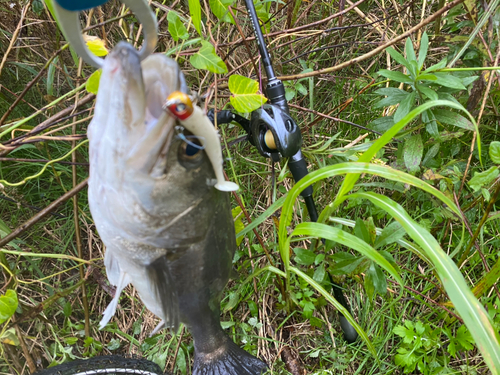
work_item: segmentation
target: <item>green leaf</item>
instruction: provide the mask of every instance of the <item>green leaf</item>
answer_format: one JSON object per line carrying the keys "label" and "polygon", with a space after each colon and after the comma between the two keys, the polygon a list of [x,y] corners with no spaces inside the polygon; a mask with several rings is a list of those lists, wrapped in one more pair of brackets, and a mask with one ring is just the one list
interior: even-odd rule
{"label": "green leaf", "polygon": [[102,70],[100,69],[95,71],[91,74],[91,75],[87,80],[85,86],[86,90],[90,93],[97,94],[99,86]]}
{"label": "green leaf", "polygon": [[441,137],[435,117],[432,110],[428,110],[424,111],[421,116],[422,116],[422,121],[426,126],[426,130],[429,134],[438,139]]}
{"label": "green leaf", "polygon": [[408,61],[398,52],[393,48],[392,47],[388,47],[386,50],[392,58],[400,64],[410,69],[410,65]]}
{"label": "green leaf", "polygon": [[417,80],[420,81],[436,81],[437,79],[436,75],[434,74],[424,74],[426,73],[418,75]]}
{"label": "green leaf", "polygon": [[416,92],[414,91],[413,91],[400,103],[394,115],[394,121],[397,122],[401,120],[403,118],[410,112],[414,105],[416,96]]}
{"label": "green leaf", "polygon": [[413,324],[411,321],[407,320],[404,324],[407,326],[399,325],[393,328],[393,333],[403,338],[403,342],[407,344],[411,344],[413,341],[416,335],[414,329]]}
{"label": "green leaf", "polygon": [[395,355],[394,360],[396,365],[400,366],[405,368],[405,373],[409,373],[414,371],[417,363],[418,358],[416,354],[415,354],[413,350],[409,351],[407,349],[403,348],[398,348],[397,350],[398,354]]}
{"label": "green leaf", "polygon": [[427,73],[438,70],[445,68],[447,63],[447,59],[445,58],[438,63],[434,65],[433,65],[424,71],[425,72]]}
{"label": "green leaf", "polygon": [[251,79],[240,75],[230,75],[228,84],[230,92],[233,94],[230,98],[231,105],[239,112],[244,113],[250,113],[264,104],[268,99],[262,95],[257,93],[259,89],[259,85],[257,81]]}
{"label": "green leaf", "polygon": [[367,243],[370,243],[370,235],[364,221],[360,218],[356,218],[356,224],[354,228],[354,232],[355,236]]}
{"label": "green leaf", "polygon": [[176,43],[180,39],[184,40],[189,38],[189,34],[186,28],[180,18],[177,12],[170,10],[167,15],[168,25],[168,30],[170,34]]}
{"label": "green leaf", "polygon": [[428,150],[422,162],[422,165],[427,165],[427,164],[430,160],[436,156],[439,151],[440,147],[440,143],[436,143]]}
{"label": "green leaf", "polygon": [[419,70],[421,70],[426,59],[428,50],[429,44],[428,36],[426,32],[424,32],[421,39],[418,60],[418,66]]}
{"label": "green leaf", "polygon": [[387,87],[389,88],[382,88],[375,91],[376,94],[387,96],[375,104],[375,108],[385,107],[397,104],[404,100],[410,94],[402,89]]}
{"label": "green leaf", "polygon": [[10,328],[4,331],[0,337],[0,341],[1,343],[10,345],[15,346],[19,346],[20,344],[19,339],[18,339],[14,328]]}
{"label": "green leaf", "polygon": [[191,56],[190,62],[195,68],[207,70],[214,73],[220,74],[228,72],[226,64],[222,60],[215,52],[214,46],[210,43],[202,40],[201,42],[202,46],[198,52]]}
{"label": "green leaf", "polygon": [[304,87],[301,83],[297,83],[295,86],[295,87],[300,94],[305,95],[308,93],[308,92],[305,86]]}
{"label": "green leaf", "polygon": [[[347,162],[325,167],[311,172],[296,183],[293,188],[289,191],[287,196],[280,198],[281,199],[286,198],[280,204],[274,203],[265,213],[269,216],[278,209],[282,205],[282,209],[279,224],[279,238],[284,239],[288,237],[287,228],[292,219],[293,207],[297,198],[302,190],[318,181],[339,175],[348,174],[357,176],[368,173],[384,178],[415,186],[433,195],[444,203],[459,217],[460,213],[454,202],[443,193],[424,181],[411,175],[387,166],[383,166],[375,164],[354,162]],[[319,222],[323,221],[330,216],[331,206],[329,210],[325,210],[320,214]],[[264,218],[258,221],[263,223]]]}
{"label": "green leaf", "polygon": [[402,73],[398,71],[392,71],[384,69],[383,69],[379,71],[378,70],[378,74],[385,77],[397,82],[408,83],[412,83],[414,82],[409,76]]}
{"label": "green leaf", "polygon": [[109,51],[108,50],[103,40],[97,37],[93,36],[85,36],[84,39],[87,46],[90,51],[95,55],[99,57],[102,57],[107,55]]}
{"label": "green leaf", "polygon": [[465,90],[466,88],[460,79],[448,73],[442,72],[436,72],[435,75],[437,79],[434,82],[442,86],[454,89]]}
{"label": "green leaf", "polygon": [[4,323],[7,320],[14,315],[18,305],[18,301],[16,292],[8,288],[6,292],[3,296],[0,296],[0,324]]}
{"label": "green leaf", "polygon": [[196,30],[200,36],[202,35],[201,30],[201,8],[200,1],[198,0],[188,0],[188,4],[191,18],[194,26]]}
{"label": "green leaf", "polygon": [[432,100],[438,100],[439,98],[437,93],[432,89],[427,86],[420,84],[416,84],[416,86],[417,90],[418,90],[428,98]]}
{"label": "green leaf", "polygon": [[369,265],[369,261],[363,257],[353,257],[352,259],[337,261],[329,268],[329,272],[333,275],[346,275],[351,276],[358,275],[366,270]]}
{"label": "green leaf", "polygon": [[382,272],[380,268],[374,263],[372,261],[370,266],[365,273],[364,283],[365,289],[371,301],[375,296],[375,292],[381,295],[385,295],[387,290],[387,282],[385,276]]}
{"label": "green leaf", "polygon": [[307,266],[314,264],[315,258],[316,258],[316,254],[312,251],[307,249],[299,248],[294,248],[293,250],[296,256],[295,257],[295,262],[302,265]]}
{"label": "green leaf", "polygon": [[433,112],[437,121],[447,124],[452,125],[468,130],[473,131],[475,130],[474,126],[471,121],[459,114],[445,109],[435,109],[431,112]]}
{"label": "green leaf", "polygon": [[500,164],[500,142],[498,141],[494,141],[490,143],[489,151],[489,155],[492,161],[496,164]]}
{"label": "green leaf", "polygon": [[313,279],[317,282],[321,284],[325,279],[326,274],[325,267],[324,263],[321,263],[315,270],[314,274],[313,275]]}
{"label": "green leaf", "polygon": [[423,227],[415,222],[401,206],[387,197],[371,192],[353,193],[350,197],[355,198],[365,198],[394,217],[403,227],[411,238],[423,249],[429,258],[455,308],[474,338],[475,342],[485,361],[493,374],[498,374],[500,367],[500,338],[484,308],[471,291],[456,264],[443,250],[435,238]]}
{"label": "green leaf", "polygon": [[70,302],[68,300],[63,307],[63,312],[65,317],[70,317],[72,313],[72,307]]}
{"label": "green leaf", "polygon": [[55,73],[57,64],[60,58],[56,57],[50,64],[47,71],[47,77],[46,81],[47,87],[47,94],[51,96],[54,96],[54,88],[53,86]]}
{"label": "green leaf", "polygon": [[405,232],[401,225],[396,221],[394,221],[383,229],[381,234],[377,238],[375,243],[374,248],[377,249],[381,247],[386,246],[399,240],[405,236]]}
{"label": "green leaf", "polygon": [[234,2],[234,0],[209,0],[209,2],[210,8],[216,17],[220,20],[228,23],[235,24],[235,22],[232,16],[228,11],[228,7],[232,5]]}
{"label": "green leaf", "polygon": [[[242,210],[240,206],[238,206],[233,209],[232,208],[232,213],[233,219],[235,219],[234,223],[235,229],[236,234],[240,232],[244,229],[244,225],[242,221]],[[236,238],[236,242],[237,246],[239,246],[243,240],[244,236],[239,236],[237,237]]]}
{"label": "green leaf", "polygon": [[394,121],[393,116],[384,116],[386,117],[381,117],[372,121],[368,126],[372,129],[380,132],[383,133],[389,129],[394,125]]}
{"label": "green leaf", "polygon": [[406,58],[410,63],[413,62],[417,62],[417,61],[411,38],[407,38],[406,40],[405,47]]}
{"label": "green leaf", "polygon": [[422,159],[423,153],[423,144],[422,139],[420,134],[417,134],[406,139],[403,150],[404,156],[405,165],[410,173],[414,174],[420,170],[420,163]]}
{"label": "green leaf", "polygon": [[486,171],[479,173],[477,171],[468,183],[471,188],[476,192],[482,188],[489,184],[497,178],[500,172],[497,167],[493,166]]}
{"label": "green leaf", "polygon": [[37,14],[37,16],[40,16],[44,9],[43,3],[42,0],[34,0],[32,4],[32,9],[35,14]]}

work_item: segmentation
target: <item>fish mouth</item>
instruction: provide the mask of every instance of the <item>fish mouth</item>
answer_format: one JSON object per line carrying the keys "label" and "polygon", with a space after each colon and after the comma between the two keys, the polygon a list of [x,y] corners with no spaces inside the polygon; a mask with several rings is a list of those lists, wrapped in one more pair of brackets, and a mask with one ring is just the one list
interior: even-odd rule
{"label": "fish mouth", "polygon": [[166,157],[174,132],[176,120],[172,115],[163,109],[163,105],[170,94],[175,91],[188,92],[182,72],[175,61],[161,54],[152,54],[141,63],[138,53],[134,47],[125,42],[120,42],[108,56],[102,74],[109,75],[115,91],[109,94],[121,96],[123,103],[121,113],[117,113],[117,118],[122,119],[117,124],[123,128],[116,130],[117,139],[122,143],[121,150],[128,150],[124,155],[125,162],[128,168],[156,177],[161,175],[166,161]]}

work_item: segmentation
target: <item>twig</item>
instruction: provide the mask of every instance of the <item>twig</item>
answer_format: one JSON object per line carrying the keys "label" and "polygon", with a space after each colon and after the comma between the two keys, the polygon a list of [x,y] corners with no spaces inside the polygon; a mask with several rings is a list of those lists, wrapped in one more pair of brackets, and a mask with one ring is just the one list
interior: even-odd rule
{"label": "twig", "polygon": [[185,329],[185,326],[183,326],[180,334],[178,340],[176,348],[173,359],[172,370],[172,374],[174,370],[177,358],[180,347]]}
{"label": "twig", "polygon": [[[40,211],[42,209],[41,208],[31,205],[25,203],[19,202],[13,199],[3,195],[0,195],[0,199],[2,199],[16,204],[17,205],[18,205],[29,208],[36,211]],[[59,218],[65,218],[67,217],[56,212],[51,212],[50,214]]]}
{"label": "twig", "polygon": [[54,201],[45,208],[31,218],[27,221],[19,226],[15,229],[9,234],[0,240],[0,247],[4,246],[17,237],[22,233],[33,226],[35,224],[51,212],[60,204],[64,202],[72,197],[83,189],[87,185],[88,179],[87,178],[72,189]]}
{"label": "twig", "polygon": [[[23,27],[23,25],[24,19],[28,9],[31,5],[31,0],[24,6],[22,10],[20,19],[15,31],[12,35],[12,37],[8,47],[0,63],[0,77],[2,72],[2,71],[8,56],[18,38],[20,32]],[[1,121],[0,119],[0,123],[1,125]]]}
{"label": "twig", "polygon": [[500,179],[497,179],[496,182],[497,186],[495,192],[491,196],[490,200],[482,217],[467,247],[461,257],[457,265],[460,268],[467,258],[472,247],[480,233],[482,228],[488,217],[497,199],[500,195]]}
{"label": "twig", "polygon": [[[318,116],[326,118],[334,121],[339,122],[345,123],[358,128],[380,135],[383,135],[379,132],[349,121],[334,117],[324,114],[315,110],[313,110],[296,105],[292,104],[289,104],[290,107],[296,108],[306,112],[312,113]],[[395,141],[400,142],[402,141],[395,140]],[[305,128],[303,132],[307,130]]]}
{"label": "twig", "polygon": [[31,374],[35,373],[37,370],[37,368],[28,348],[24,340],[24,336],[21,331],[17,323],[14,325],[19,342],[22,349],[23,354],[26,360]]}
{"label": "twig", "polygon": [[[440,304],[436,301],[429,297],[406,285],[404,285],[404,288],[422,297],[434,305],[444,310],[454,317],[463,324],[463,320],[456,314],[450,310],[446,307]],[[397,282],[393,280],[387,279],[392,283],[397,284]]]}
{"label": "twig", "polygon": [[[32,80],[27,84],[23,90],[17,97],[0,119],[0,125],[2,125],[7,118],[17,105],[23,98],[27,92],[43,75],[45,71],[50,65],[52,62],[59,54],[61,52],[69,46],[69,44],[67,44],[54,53],[44,66]],[[1,69],[0,72],[1,74]]]}
{"label": "twig", "polygon": [[[454,0],[409,30],[395,38],[367,53],[359,57],[352,59],[341,64],[307,73],[277,77],[281,80],[292,80],[296,79],[316,76],[341,70],[349,66],[353,65],[370,58],[385,50],[387,47],[391,46],[404,39],[416,31],[435,20],[438,16],[466,0]],[[358,3],[353,4],[357,5]]]}
{"label": "twig", "polygon": [[[10,140],[3,143],[3,145],[7,145],[18,146],[20,142],[19,141],[25,138],[30,135],[38,134],[49,127],[53,126],[55,122],[60,120],[66,116],[72,113],[75,108],[74,106],[70,106],[50,117],[38,125],[29,132],[19,137]],[[77,103],[78,107],[89,102],[95,98],[95,94],[88,94]],[[13,150],[11,149],[0,151],[0,156],[5,156]]]}

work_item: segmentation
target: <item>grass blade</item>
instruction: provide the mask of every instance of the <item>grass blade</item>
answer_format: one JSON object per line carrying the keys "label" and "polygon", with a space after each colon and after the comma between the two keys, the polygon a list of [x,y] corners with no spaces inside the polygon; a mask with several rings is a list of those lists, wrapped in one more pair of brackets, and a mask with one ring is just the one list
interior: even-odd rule
{"label": "grass blade", "polygon": [[337,228],[321,223],[306,222],[297,225],[293,231],[291,236],[306,235],[331,240],[353,249],[372,260],[384,269],[397,280],[400,285],[404,284],[398,272],[380,253],[367,243],[359,238],[349,233]]}
{"label": "grass blade", "polygon": [[[463,111],[467,114],[474,126],[477,136],[478,151],[481,156],[481,148],[479,134],[477,124],[475,120],[469,112],[460,104],[451,101],[443,100],[436,100],[427,102],[414,109],[395,124],[380,137],[358,160],[358,162],[367,162],[371,161],[378,151],[394,138],[398,132],[420,114],[429,109],[438,106],[446,106]],[[341,186],[333,205],[335,209],[340,202],[342,197],[352,189],[361,174],[355,173],[347,175]]]}
{"label": "grass blade", "polygon": [[306,281],[310,285],[314,288],[341,313],[342,313],[347,320],[352,325],[359,335],[365,342],[369,350],[378,362],[379,360],[375,348],[368,337],[366,333],[356,322],[352,317],[348,310],[343,306],[317,282],[306,274],[300,270],[294,267],[290,267],[290,271],[294,273]]}
{"label": "grass blade", "polygon": [[379,207],[383,209],[396,219],[403,227],[411,238],[426,252],[441,279],[441,281],[451,300],[473,337],[486,363],[493,374],[500,374],[500,337],[493,327],[488,314],[471,291],[457,266],[448,255],[444,252],[435,238],[424,228],[415,222],[401,206],[389,198],[379,194],[368,192],[350,194],[351,198],[366,198]]}

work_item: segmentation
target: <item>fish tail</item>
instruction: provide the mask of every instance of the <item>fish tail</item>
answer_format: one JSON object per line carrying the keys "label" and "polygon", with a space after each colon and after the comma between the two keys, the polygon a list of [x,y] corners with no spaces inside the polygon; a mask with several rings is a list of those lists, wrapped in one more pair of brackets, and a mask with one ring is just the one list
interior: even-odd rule
{"label": "fish tail", "polygon": [[169,267],[169,262],[165,254],[158,258],[147,266],[146,274],[149,280],[153,292],[162,310],[163,314],[162,318],[166,325],[173,327],[176,332],[179,325],[179,311],[178,300],[175,287]]}
{"label": "fish tail", "polygon": [[257,358],[251,355],[239,347],[231,340],[227,337],[226,345],[222,346],[216,353],[205,353],[201,354],[195,351],[195,355],[193,375],[260,375],[268,372],[268,366],[263,362]]}

